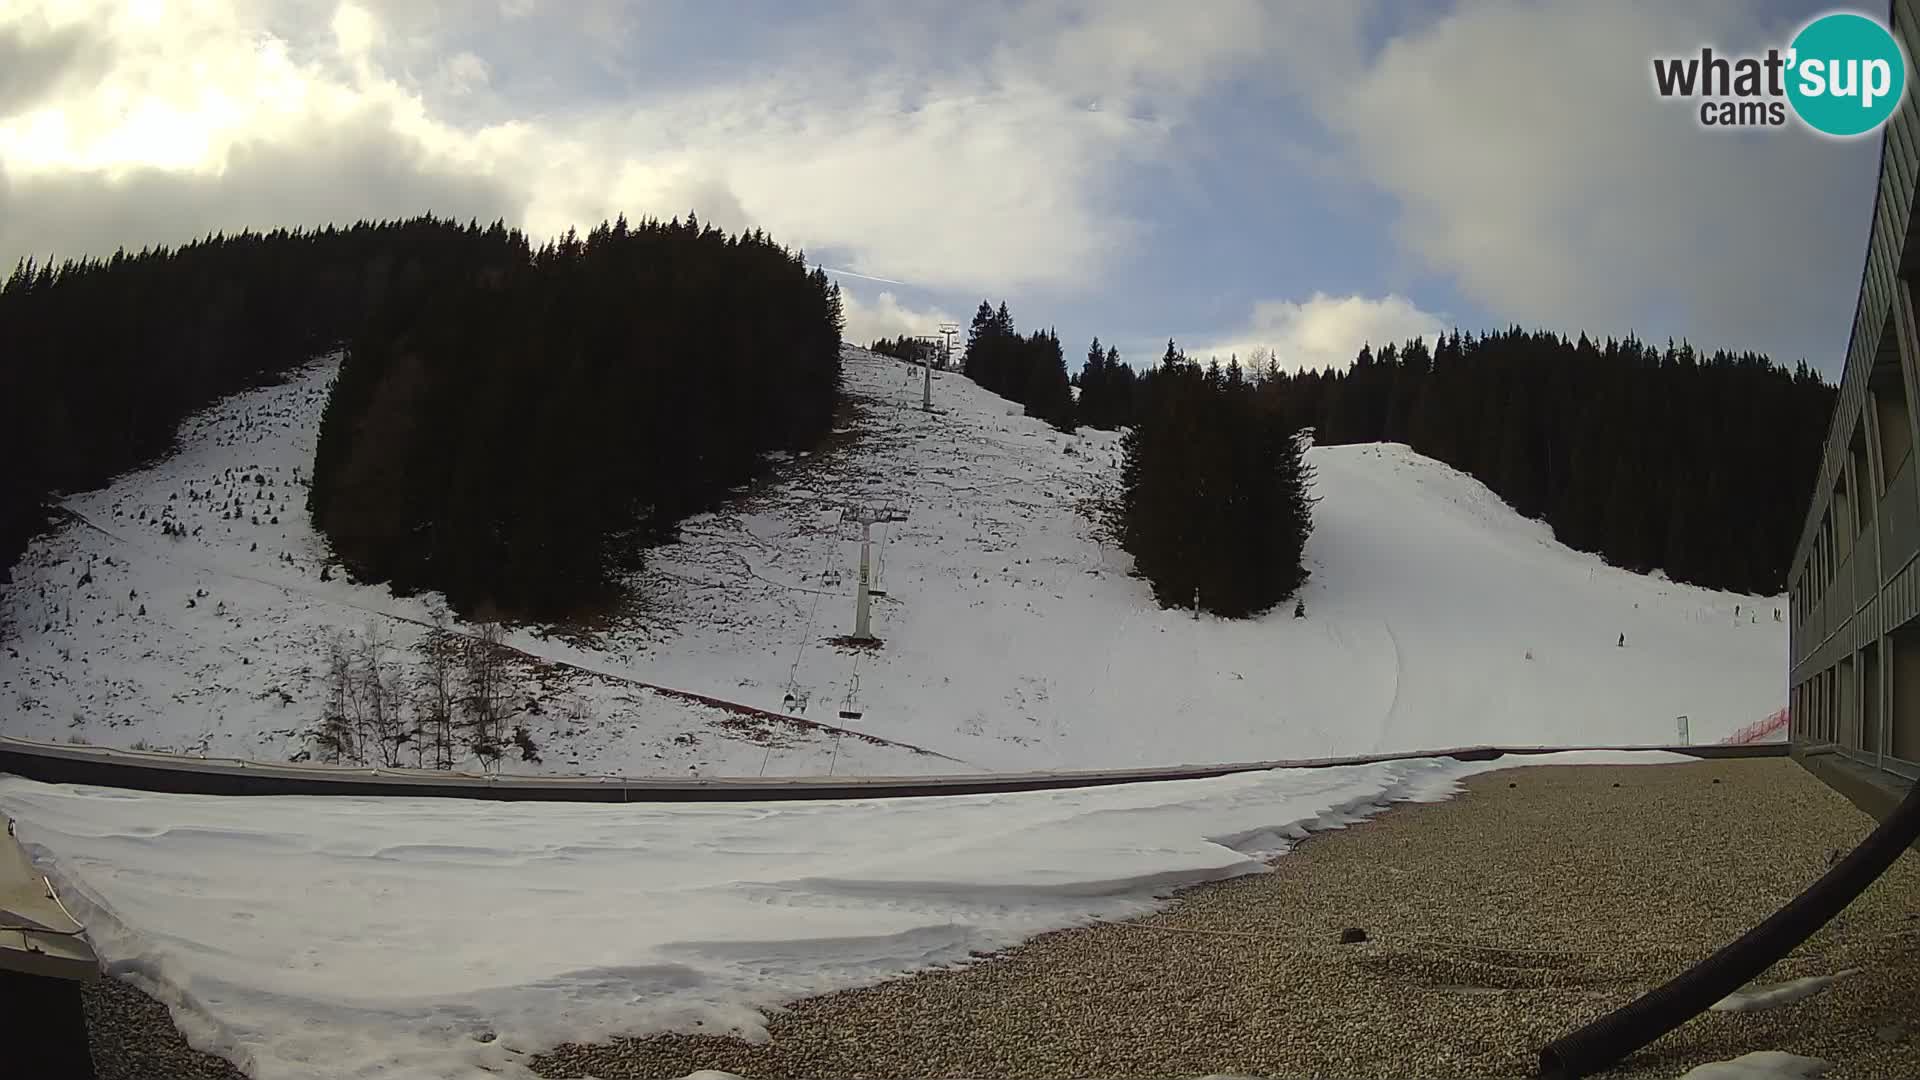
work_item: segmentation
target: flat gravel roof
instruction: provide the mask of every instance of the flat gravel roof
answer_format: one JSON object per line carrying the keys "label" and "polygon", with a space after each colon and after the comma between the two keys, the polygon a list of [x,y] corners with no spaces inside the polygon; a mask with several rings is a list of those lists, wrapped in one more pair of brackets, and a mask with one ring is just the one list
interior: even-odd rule
{"label": "flat gravel roof", "polygon": [[[1824,873],[1831,855],[1851,849],[1876,823],[1790,760],[1764,759],[1635,766],[1538,766],[1486,773],[1467,781],[1468,792],[1446,803],[1401,806],[1355,827],[1313,836],[1263,874],[1186,889],[1167,910],[1142,920],[1057,932],[968,965],[794,1003],[770,1023],[771,1042],[757,1047],[729,1037],[677,1035],[562,1047],[529,1063],[545,1077],[679,1077],[706,1068],[756,1077],[1158,1077],[1218,1074],[1345,1076],[1533,1076],[1538,1047],[1648,990],[1743,933]],[[1831,924],[1761,978],[1764,983],[1859,968],[1817,995],[1766,1012],[1704,1013],[1607,1075],[1673,1078],[1695,1065],[1758,1050],[1784,1050],[1835,1062],[1830,1078],[1920,1075],[1920,854],[1910,852]],[[1365,929],[1365,943],[1340,944],[1344,928]]]}

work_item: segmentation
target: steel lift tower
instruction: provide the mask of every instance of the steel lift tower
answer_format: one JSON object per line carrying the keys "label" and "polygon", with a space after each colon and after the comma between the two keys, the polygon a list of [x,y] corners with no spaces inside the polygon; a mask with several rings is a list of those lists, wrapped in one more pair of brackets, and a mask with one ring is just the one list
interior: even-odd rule
{"label": "steel lift tower", "polygon": [[870,567],[871,541],[871,526],[877,523],[904,521],[906,515],[890,510],[861,509],[847,513],[847,519],[858,522],[861,527],[861,546],[856,598],[855,627],[851,636],[854,641],[870,642],[875,640],[870,628],[870,598],[872,593]]}

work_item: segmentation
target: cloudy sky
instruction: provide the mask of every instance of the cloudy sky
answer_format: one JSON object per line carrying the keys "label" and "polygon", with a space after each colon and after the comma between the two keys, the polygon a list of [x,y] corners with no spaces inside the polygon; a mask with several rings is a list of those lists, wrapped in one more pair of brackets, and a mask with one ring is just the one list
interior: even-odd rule
{"label": "cloudy sky", "polygon": [[1460,0],[1446,3],[1068,0],[0,0],[0,257],[101,254],[223,230],[432,213],[521,224],[538,238],[613,216],[697,214],[728,229],[758,225],[842,274],[855,340],[966,320],[982,297],[1007,300],[1019,325],[1054,324],[1074,355],[1094,333],[1144,364],[1173,336],[1195,354],[1273,347],[1290,366],[1349,360],[1360,342],[1511,323],[1757,349],[1838,372],[1863,262],[1879,139],[1828,141],[1796,127],[1745,134],[1703,132],[1690,107],[1653,96],[1651,57],[1782,45],[1822,4]]}

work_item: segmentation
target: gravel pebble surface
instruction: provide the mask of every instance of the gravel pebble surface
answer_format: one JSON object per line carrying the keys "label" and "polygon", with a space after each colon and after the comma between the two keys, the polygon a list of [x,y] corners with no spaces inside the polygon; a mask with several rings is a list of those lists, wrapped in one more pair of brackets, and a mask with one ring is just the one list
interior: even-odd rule
{"label": "gravel pebble surface", "polygon": [[[1166,911],[1141,920],[1056,932],[970,964],[793,1003],[770,1018],[768,1043],[686,1033],[561,1047],[530,1061],[547,1078],[672,1078],[711,1068],[751,1077],[1190,1077],[1206,1075],[1455,1077],[1532,1076],[1539,1047],[1678,973],[1774,912],[1873,829],[1873,820],[1786,759],[1746,759],[1652,766],[1542,766],[1480,774],[1452,801],[1404,806],[1348,829],[1314,836],[1264,873],[1184,890]],[[1761,978],[1769,982],[1860,967],[1824,992],[1772,1011],[1703,1014],[1639,1053],[1608,1077],[1676,1077],[1695,1065],[1766,1048],[1833,1061],[1830,1078],[1920,1077],[1920,855],[1910,851],[1839,917]],[[1365,929],[1367,941],[1339,944],[1346,928]]]}
{"label": "gravel pebble surface", "polygon": [[245,1080],[244,1074],[224,1059],[192,1049],[174,1025],[166,1006],[129,984],[104,977],[83,987],[83,1000],[97,1080]]}

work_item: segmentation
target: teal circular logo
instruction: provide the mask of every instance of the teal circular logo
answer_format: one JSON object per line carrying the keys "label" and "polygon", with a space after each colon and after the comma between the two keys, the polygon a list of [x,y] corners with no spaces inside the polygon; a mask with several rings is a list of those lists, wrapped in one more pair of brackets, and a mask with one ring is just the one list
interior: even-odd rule
{"label": "teal circular logo", "polygon": [[1905,89],[1906,61],[1898,42],[1882,24],[1861,14],[1842,12],[1823,16],[1807,24],[1790,43],[1787,95],[1794,110],[1804,122],[1819,132],[1838,137],[1856,136],[1877,130],[1899,105]]}

